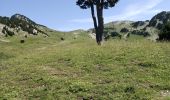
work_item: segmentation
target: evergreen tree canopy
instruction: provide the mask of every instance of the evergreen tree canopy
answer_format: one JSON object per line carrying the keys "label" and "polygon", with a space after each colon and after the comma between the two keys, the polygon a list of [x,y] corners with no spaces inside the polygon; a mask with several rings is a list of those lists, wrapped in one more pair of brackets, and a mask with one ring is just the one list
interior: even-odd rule
{"label": "evergreen tree canopy", "polygon": [[103,9],[108,9],[110,7],[114,7],[115,5],[119,0],[79,0],[76,2],[79,7],[80,5],[80,8],[85,9],[90,8],[92,4],[94,5],[101,4],[103,4],[101,5],[105,8]]}

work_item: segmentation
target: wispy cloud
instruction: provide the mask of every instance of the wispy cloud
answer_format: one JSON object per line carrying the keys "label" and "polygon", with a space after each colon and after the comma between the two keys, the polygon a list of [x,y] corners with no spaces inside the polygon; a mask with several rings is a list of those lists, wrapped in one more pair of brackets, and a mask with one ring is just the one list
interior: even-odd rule
{"label": "wispy cloud", "polygon": [[156,13],[161,10],[159,10],[155,9],[157,10],[152,9],[164,0],[144,0],[142,1],[137,1],[138,3],[128,5],[123,12],[124,13],[122,13],[118,15],[106,17],[106,22],[108,21],[115,20],[119,20],[134,19],[132,18],[140,14],[145,13]]}
{"label": "wispy cloud", "polygon": [[[135,3],[130,4],[123,9],[125,10],[121,11],[123,12],[117,15],[109,16],[105,17],[105,22],[108,22],[118,20],[130,20],[128,19],[132,20],[138,16],[138,15],[143,14],[152,14],[157,13],[161,11],[160,9],[152,9],[155,7],[163,1],[164,0],[146,0],[138,1],[136,0]],[[71,20],[71,22],[82,23],[91,23],[92,21],[92,19],[90,18],[86,18],[84,19],[75,19]]]}

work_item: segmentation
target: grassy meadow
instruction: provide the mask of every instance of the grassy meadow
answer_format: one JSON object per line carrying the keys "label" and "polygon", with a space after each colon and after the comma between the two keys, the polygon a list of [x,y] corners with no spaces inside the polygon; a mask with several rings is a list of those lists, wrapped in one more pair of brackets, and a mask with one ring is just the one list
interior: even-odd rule
{"label": "grassy meadow", "polygon": [[[90,39],[86,34],[78,34],[75,39],[73,34],[65,33],[61,33],[51,33],[50,37],[37,36],[35,37],[31,36],[25,39],[25,43],[20,43],[20,39],[24,37],[16,37],[18,36],[3,38],[0,42],[0,100],[70,100],[170,100],[170,43],[166,42],[153,42],[138,36],[131,36],[127,41],[118,39],[114,39],[104,42],[104,46],[97,46],[94,40]],[[60,37],[64,37],[66,40],[60,40]]]}

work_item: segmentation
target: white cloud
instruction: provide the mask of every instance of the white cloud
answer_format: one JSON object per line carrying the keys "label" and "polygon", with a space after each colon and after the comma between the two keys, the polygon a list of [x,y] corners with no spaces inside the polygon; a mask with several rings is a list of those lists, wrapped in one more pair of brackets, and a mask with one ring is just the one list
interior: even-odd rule
{"label": "white cloud", "polygon": [[[134,1],[137,3],[130,4],[123,9],[125,10],[121,11],[123,12],[117,15],[105,17],[105,22],[108,22],[118,20],[132,20],[138,16],[138,15],[143,14],[153,14],[157,13],[161,11],[160,9],[152,9],[155,7],[163,1],[164,0],[146,0],[138,1],[140,0],[136,1],[138,0]],[[71,22],[82,23],[91,23],[92,21],[92,19],[90,18],[86,18],[84,19],[75,19],[71,20]]]}

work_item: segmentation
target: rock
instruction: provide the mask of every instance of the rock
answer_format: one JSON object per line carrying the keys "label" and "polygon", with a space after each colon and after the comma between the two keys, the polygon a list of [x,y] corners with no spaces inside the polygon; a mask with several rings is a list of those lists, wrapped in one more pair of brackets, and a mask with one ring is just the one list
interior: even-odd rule
{"label": "rock", "polygon": [[94,33],[89,33],[89,37],[93,39],[96,39],[96,34]]}
{"label": "rock", "polygon": [[128,40],[126,39],[130,37],[130,33],[125,33],[127,34],[123,35],[123,39]]}
{"label": "rock", "polygon": [[18,27],[14,28],[14,30],[18,33],[21,29],[21,27]]}
{"label": "rock", "polygon": [[35,29],[33,29],[33,33],[32,31],[33,35],[38,35],[38,31]]}

